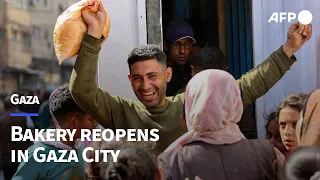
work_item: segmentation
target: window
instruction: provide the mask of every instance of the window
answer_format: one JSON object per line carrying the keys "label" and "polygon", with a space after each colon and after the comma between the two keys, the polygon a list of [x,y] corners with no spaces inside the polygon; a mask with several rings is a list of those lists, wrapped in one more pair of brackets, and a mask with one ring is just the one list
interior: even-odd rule
{"label": "window", "polygon": [[49,40],[47,40],[47,48],[51,48],[52,46],[52,42]]}
{"label": "window", "polygon": [[39,40],[40,40],[40,39],[41,35],[40,37],[41,33],[40,28],[41,27],[33,26],[33,35],[34,39]]}
{"label": "window", "polygon": [[29,51],[30,49],[31,44],[30,35],[26,33],[22,33],[21,36],[22,34],[21,44],[22,42],[21,46],[22,44],[22,49],[26,51]]}
{"label": "window", "polygon": [[32,7],[37,7],[39,5],[40,1],[41,0],[29,0],[29,5]]}
{"label": "window", "polygon": [[4,30],[0,30],[0,41],[5,39],[5,31]]}
{"label": "window", "polygon": [[45,30],[44,37],[45,40],[48,40],[49,39],[49,35],[48,30]]}
{"label": "window", "polygon": [[17,42],[17,38],[18,34],[17,30],[12,30],[12,35],[11,39],[13,42]]}
{"label": "window", "polygon": [[23,0],[13,0],[12,2],[14,3],[12,4],[16,6],[14,7],[19,7],[19,8],[23,7]]}
{"label": "window", "polygon": [[14,6],[18,8],[22,8],[26,10],[28,9],[28,5],[30,4],[29,0],[13,0],[11,1]]}

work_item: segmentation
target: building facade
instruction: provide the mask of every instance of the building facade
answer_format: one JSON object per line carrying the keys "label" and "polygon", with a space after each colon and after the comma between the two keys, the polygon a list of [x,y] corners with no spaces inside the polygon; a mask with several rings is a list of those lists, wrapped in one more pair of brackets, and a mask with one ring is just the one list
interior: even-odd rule
{"label": "building facade", "polygon": [[0,1],[1,12],[0,29],[1,52],[0,59],[1,64],[0,89],[1,92],[6,92],[11,93],[19,89],[23,86],[24,77],[28,77],[34,75],[35,73],[29,70],[32,58],[31,49],[31,18],[23,1]]}
{"label": "building facade", "polygon": [[21,91],[33,91],[41,89],[45,90],[52,89],[69,80],[74,60],[67,61],[60,66],[54,52],[53,41],[53,32],[56,21],[59,15],[67,8],[79,0],[69,0],[65,1],[61,0],[7,0],[5,1],[0,1],[0,88],[0,92],[11,94],[11,93]]}
{"label": "building facade", "polygon": [[32,34],[32,62],[31,67],[36,70],[45,72],[42,80],[47,89],[52,89],[69,80],[70,75],[74,60],[67,61],[60,66],[58,66],[58,61],[55,55],[52,37],[56,21],[59,15],[66,9],[78,0],[41,0],[33,0],[29,2],[29,11],[31,16]]}

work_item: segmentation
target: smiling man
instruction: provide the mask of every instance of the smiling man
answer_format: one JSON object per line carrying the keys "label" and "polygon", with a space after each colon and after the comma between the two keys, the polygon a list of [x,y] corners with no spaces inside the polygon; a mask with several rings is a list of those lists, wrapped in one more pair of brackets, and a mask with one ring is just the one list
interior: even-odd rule
{"label": "smiling man", "polygon": [[[167,84],[171,80],[172,72],[171,68],[167,67],[166,56],[157,46],[151,45],[141,46],[133,50],[128,59],[128,63],[130,71],[129,79],[134,92],[140,101],[128,99],[124,97],[112,96],[106,91],[98,87],[96,83],[96,75],[99,51],[101,50],[102,34],[106,18],[106,13],[104,8],[101,3],[98,11],[94,13],[83,10],[82,15],[88,26],[88,31],[83,40],[70,80],[70,90],[76,102],[84,111],[88,113],[105,128],[138,129],[151,129],[155,128],[159,129],[159,133],[160,138],[156,148],[158,153],[162,152],[170,144],[179,137],[186,132],[180,121],[184,99],[184,93],[171,97],[165,95]],[[288,33],[288,39],[285,45],[280,47],[277,51],[273,52],[264,62],[243,76],[237,81],[241,89],[244,106],[250,104],[263,95],[289,70],[292,64],[296,61],[293,55],[311,36],[311,26],[306,26],[298,24],[294,24]],[[309,34],[306,37],[297,31],[301,29]]]}
{"label": "smiling man", "polygon": [[165,101],[166,83],[170,81],[171,79],[172,72],[171,68],[167,68],[166,55],[156,46],[152,45],[148,45],[138,48],[134,49],[130,55],[127,61],[130,69],[130,73],[128,77],[131,82],[134,92],[137,97],[146,107],[153,108],[157,107],[159,105],[165,105]]}

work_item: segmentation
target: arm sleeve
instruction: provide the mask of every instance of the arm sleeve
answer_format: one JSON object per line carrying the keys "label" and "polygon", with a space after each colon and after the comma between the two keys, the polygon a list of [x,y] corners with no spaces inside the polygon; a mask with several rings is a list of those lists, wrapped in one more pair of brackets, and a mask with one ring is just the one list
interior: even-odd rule
{"label": "arm sleeve", "polygon": [[293,56],[290,58],[286,55],[281,46],[278,50],[272,53],[269,57],[256,67],[242,76],[241,78],[237,80],[239,85],[242,92],[242,96],[244,107],[246,107],[265,94],[279,81],[290,68],[297,59]]}
{"label": "arm sleeve", "polygon": [[98,87],[96,81],[97,68],[98,56],[101,49],[101,43],[103,39],[97,39],[87,34],[86,34],[81,46],[80,50],[73,69],[70,81],[70,90],[73,97],[76,103],[87,113],[104,127],[107,128],[115,128],[115,121],[121,121],[123,118],[123,98],[119,97],[115,97],[111,96],[108,92]]}

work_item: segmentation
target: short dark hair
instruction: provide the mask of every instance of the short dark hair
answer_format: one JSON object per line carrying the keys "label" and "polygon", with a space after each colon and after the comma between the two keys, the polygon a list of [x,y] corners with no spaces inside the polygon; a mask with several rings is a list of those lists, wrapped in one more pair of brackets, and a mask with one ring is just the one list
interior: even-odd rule
{"label": "short dark hair", "polygon": [[319,179],[320,175],[320,168],[319,164],[320,158],[320,150],[319,146],[311,146],[309,147],[304,147],[297,150],[291,154],[288,158],[285,163],[285,172],[284,174],[286,179],[295,180],[307,179],[314,180]]}
{"label": "short dark hair", "polygon": [[147,45],[143,45],[137,48],[133,49],[128,58],[127,61],[130,71],[131,69],[131,65],[137,62],[142,61],[148,60],[155,59],[160,63],[166,66],[167,66],[167,59],[165,54],[158,46],[149,44]]}
{"label": "short dark hair", "polygon": [[279,119],[280,111],[284,108],[289,108],[298,112],[301,112],[303,105],[304,100],[307,98],[308,94],[302,93],[298,93],[296,94],[292,94],[288,95],[283,101],[282,100],[276,109],[276,116],[277,122]]}
{"label": "short dark hair", "polygon": [[52,114],[57,120],[58,121],[63,121],[64,116],[68,114],[68,113],[77,112],[84,115],[85,113],[76,103],[73,98],[69,90],[68,85],[69,84],[65,84],[61,86],[55,91],[54,91],[50,99],[49,100],[49,107],[50,111]]}
{"label": "short dark hair", "polygon": [[227,64],[227,59],[223,52],[218,48],[216,47],[203,47],[196,55],[196,57],[194,63],[194,68],[201,70],[212,69],[217,69],[224,70],[224,69]]}
{"label": "short dark hair", "polygon": [[274,110],[266,116],[265,117],[265,118],[267,121],[266,127],[265,125],[266,131],[268,128],[268,124],[269,126],[270,122],[278,120],[277,119],[277,112]]}

